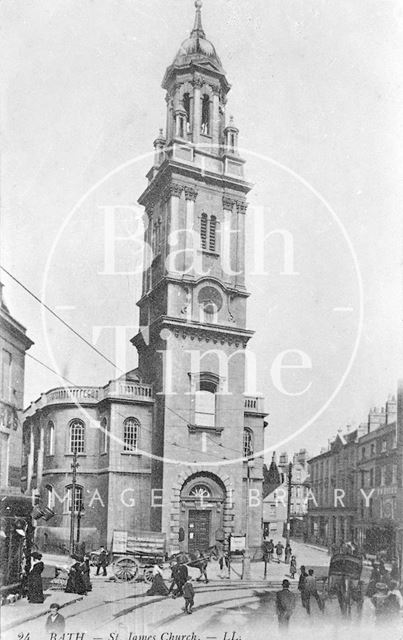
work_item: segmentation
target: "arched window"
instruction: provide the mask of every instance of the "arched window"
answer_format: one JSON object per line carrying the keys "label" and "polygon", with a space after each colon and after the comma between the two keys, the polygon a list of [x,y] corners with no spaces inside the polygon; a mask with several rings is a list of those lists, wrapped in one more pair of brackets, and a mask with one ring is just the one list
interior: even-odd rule
{"label": "arched window", "polygon": [[190,131],[190,97],[189,93],[185,93],[183,97],[183,102],[184,110],[186,113],[186,130],[188,134]]}
{"label": "arched window", "polygon": [[124,420],[124,451],[137,451],[138,444],[139,440],[140,424],[139,419],[131,417]]}
{"label": "arched window", "polygon": [[[74,512],[78,512],[82,511],[84,507],[83,502],[83,487],[76,484],[74,494]],[[66,486],[67,502],[67,510],[71,513],[72,507],[72,485]]]}
{"label": "arched window", "polygon": [[84,424],[80,419],[76,419],[71,422],[70,427],[70,453],[84,453],[85,449],[85,429]]}
{"label": "arched window", "polygon": [[210,489],[207,485],[201,484],[197,484],[190,490],[189,495],[190,496],[199,498],[203,499],[204,498],[208,498],[212,496],[212,493]]}
{"label": "arched window", "polygon": [[49,455],[54,455],[54,423],[50,420],[47,425],[46,438],[46,454]]}
{"label": "arched window", "polygon": [[216,404],[216,395],[217,387],[215,383],[210,380],[201,377],[199,381],[198,388],[195,394],[195,425],[202,426],[213,427],[215,426]]}
{"label": "arched window", "polygon": [[213,214],[210,218],[209,233],[209,250],[211,251],[215,251],[216,247],[216,218]]}
{"label": "arched window", "polygon": [[248,428],[244,428],[243,435],[243,456],[246,457],[252,456],[254,452],[253,441],[253,432]]}
{"label": "arched window", "polygon": [[207,249],[207,233],[208,217],[206,213],[202,213],[201,218],[200,232],[201,246],[203,250]]}
{"label": "arched window", "polygon": [[55,503],[55,499],[53,487],[50,485],[46,485],[46,505],[48,508],[53,510]]}
{"label": "arched window", "polygon": [[107,420],[104,416],[101,421],[100,426],[100,453],[102,454],[107,453],[108,447],[108,425]]}
{"label": "arched window", "polygon": [[201,133],[205,135],[210,135],[210,101],[209,97],[206,93],[202,98],[202,106],[201,129]]}

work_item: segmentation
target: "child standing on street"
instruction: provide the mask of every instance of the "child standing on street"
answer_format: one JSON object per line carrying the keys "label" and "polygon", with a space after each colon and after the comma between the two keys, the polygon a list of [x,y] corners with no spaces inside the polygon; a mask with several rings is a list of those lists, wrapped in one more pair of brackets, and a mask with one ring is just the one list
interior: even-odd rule
{"label": "child standing on street", "polygon": [[185,613],[191,614],[194,603],[194,588],[192,584],[191,583],[191,579],[189,576],[184,586],[183,587],[183,594],[185,601]]}
{"label": "child standing on street", "polygon": [[291,556],[290,567],[290,574],[292,579],[294,579],[297,569],[296,556],[294,555]]}

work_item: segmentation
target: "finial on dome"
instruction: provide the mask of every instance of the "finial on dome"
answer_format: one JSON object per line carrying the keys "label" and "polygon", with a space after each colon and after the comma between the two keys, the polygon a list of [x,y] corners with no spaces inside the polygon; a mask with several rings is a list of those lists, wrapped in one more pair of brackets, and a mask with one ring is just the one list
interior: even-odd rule
{"label": "finial on dome", "polygon": [[193,29],[191,33],[191,37],[196,37],[205,38],[205,33],[202,26],[201,18],[201,14],[202,0],[195,0],[194,4],[196,9],[196,12],[194,25]]}

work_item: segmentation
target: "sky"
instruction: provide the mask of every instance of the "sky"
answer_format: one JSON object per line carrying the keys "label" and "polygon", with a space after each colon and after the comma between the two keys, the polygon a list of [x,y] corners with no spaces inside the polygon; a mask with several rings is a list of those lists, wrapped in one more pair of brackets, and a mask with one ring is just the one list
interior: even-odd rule
{"label": "sky", "polygon": [[[256,356],[257,390],[264,395],[268,414],[267,446],[275,450],[319,452],[340,429],[365,421],[370,407],[383,404],[401,376],[402,155],[403,3],[391,0],[213,0],[205,0],[202,12],[204,30],[216,48],[232,86],[226,113],[234,115],[248,179],[253,183],[247,219],[248,326],[256,332],[249,346]],[[128,341],[136,332],[140,277],[107,272],[105,265],[105,205],[134,205],[146,185],[145,175],[152,163],[152,143],[165,121],[165,101],[161,83],[165,70],[193,26],[194,9],[192,0],[61,0],[2,1],[0,8],[3,26],[2,75],[2,206],[1,263],[91,342],[114,360],[112,333],[100,326],[127,326],[127,369],[136,367],[136,353]],[[14,281],[2,274],[6,303],[35,343],[30,353],[78,385],[103,385],[116,374],[111,366],[42,310]],[[61,385],[57,376],[28,358],[26,364],[25,401],[27,405],[44,391]],[[264,235],[284,228],[293,239],[292,270],[283,267],[284,251],[277,232],[264,241],[264,275],[256,262]],[[120,241],[117,271],[129,271],[140,261],[130,241]],[[118,231],[133,232],[131,214],[121,211]],[[284,370],[278,380],[278,363],[300,365],[306,355],[307,368]]]}

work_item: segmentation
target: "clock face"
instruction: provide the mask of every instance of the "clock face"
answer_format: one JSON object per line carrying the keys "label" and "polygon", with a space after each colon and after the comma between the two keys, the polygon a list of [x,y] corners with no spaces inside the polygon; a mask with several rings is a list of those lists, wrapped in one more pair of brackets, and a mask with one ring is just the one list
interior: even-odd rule
{"label": "clock face", "polygon": [[211,286],[206,286],[201,288],[198,294],[198,300],[199,304],[203,306],[204,312],[213,314],[221,309],[223,301],[221,293],[215,288]]}

